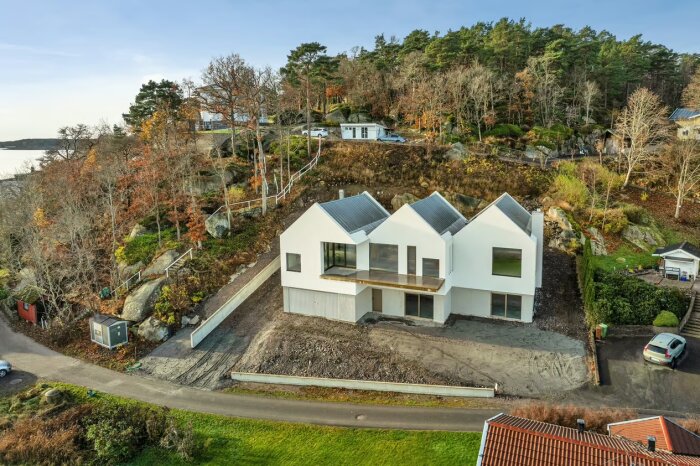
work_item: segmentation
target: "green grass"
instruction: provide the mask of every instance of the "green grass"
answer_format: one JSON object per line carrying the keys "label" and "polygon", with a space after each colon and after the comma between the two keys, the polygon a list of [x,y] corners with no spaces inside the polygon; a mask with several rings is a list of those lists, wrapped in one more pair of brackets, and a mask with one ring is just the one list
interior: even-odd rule
{"label": "green grass", "polygon": [[646,268],[652,267],[657,264],[659,258],[651,256],[651,252],[637,250],[634,246],[628,244],[624,244],[606,256],[593,256],[593,263],[595,267],[608,271],[619,270],[633,268],[635,269],[639,267]]}
{"label": "green grass", "polygon": [[[481,433],[473,433],[409,431],[343,428],[232,418],[222,416],[174,410],[172,412],[179,422],[191,424],[201,448],[193,463],[208,465],[239,464],[294,465],[323,464],[346,465],[378,465],[431,464],[435,465],[474,464],[478,455]],[[66,384],[50,383],[65,392],[70,392],[75,402],[104,403],[134,405],[145,404],[137,401],[100,393],[95,398],[88,398],[85,388]],[[173,453],[156,447],[152,447],[145,450],[129,463],[133,465],[179,465],[194,464],[183,461]]]}

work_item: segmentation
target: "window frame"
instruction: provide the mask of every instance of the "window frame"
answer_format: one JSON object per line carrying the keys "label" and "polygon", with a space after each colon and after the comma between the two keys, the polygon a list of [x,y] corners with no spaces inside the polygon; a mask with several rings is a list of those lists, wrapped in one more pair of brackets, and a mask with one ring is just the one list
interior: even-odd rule
{"label": "window frame", "polygon": [[[288,272],[292,272],[301,273],[302,269],[301,258],[301,254],[297,253],[293,253],[287,252],[285,257],[286,267],[286,271]],[[297,259],[298,257],[298,265],[297,269],[294,269],[290,268],[290,256],[296,256]]]}
{"label": "window frame", "polygon": [[[503,293],[495,292],[491,292],[490,309],[490,316],[492,317],[517,321],[522,321],[522,306],[523,304],[522,295]],[[503,314],[494,313],[494,298],[499,298],[503,297]],[[510,300],[517,301],[519,307],[517,311],[518,317],[516,318],[509,314]],[[512,315],[515,311],[511,311]]]}
{"label": "window frame", "polygon": [[[339,267],[351,269],[356,269],[357,265],[357,249],[355,244],[346,243],[322,242],[323,262],[324,272],[334,267]],[[354,261],[348,263],[348,249],[354,250],[354,255],[352,255]],[[337,260],[340,254],[343,260]]]}
{"label": "window frame", "polygon": [[[382,243],[370,243],[369,265],[369,269],[372,270],[382,271],[390,273],[394,273],[398,274],[399,266],[399,246],[394,244]],[[388,247],[392,248],[395,253],[395,260],[391,269],[383,267],[377,267],[376,260],[373,253],[375,248],[379,248],[380,247]]]}
{"label": "window frame", "polygon": [[[422,276],[428,277],[439,278],[440,276],[440,260],[438,259],[433,258],[429,258],[423,257],[421,263],[422,261]],[[426,261],[430,262],[434,261],[436,266],[435,270],[435,274],[427,274],[426,271]]]}
{"label": "window frame", "polygon": [[[492,247],[492,276],[498,276],[514,278],[522,278],[522,265],[523,261],[522,256],[522,249],[513,248],[497,247]],[[497,251],[501,251],[508,252],[512,253],[517,251],[519,254],[519,269],[517,275],[504,273],[496,273],[496,255]]]}

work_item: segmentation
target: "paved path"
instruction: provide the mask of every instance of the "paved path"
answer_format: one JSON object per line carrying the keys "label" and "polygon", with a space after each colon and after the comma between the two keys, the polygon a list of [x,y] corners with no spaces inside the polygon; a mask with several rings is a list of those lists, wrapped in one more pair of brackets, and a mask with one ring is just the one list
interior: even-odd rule
{"label": "paved path", "polygon": [[148,379],[109,370],[59,354],[10,329],[4,319],[0,316],[0,359],[8,359],[18,371],[24,371],[45,379],[75,384],[112,394],[177,409],[239,417],[327,425],[375,428],[429,430],[468,431],[481,432],[484,420],[498,413],[493,410],[476,410],[437,408],[427,408],[330,403],[277,399],[247,395],[236,395],[189,388],[163,381]]}

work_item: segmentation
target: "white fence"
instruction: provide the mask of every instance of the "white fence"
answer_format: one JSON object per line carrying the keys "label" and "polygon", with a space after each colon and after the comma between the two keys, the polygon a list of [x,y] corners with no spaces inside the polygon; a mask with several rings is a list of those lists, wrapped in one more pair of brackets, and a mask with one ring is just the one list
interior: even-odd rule
{"label": "white fence", "polygon": [[140,270],[130,277],[121,284],[114,289],[111,293],[114,298],[118,298],[123,288],[127,293],[134,284],[138,284],[141,280],[141,276],[142,270]]}
{"label": "white fence", "polygon": [[[276,195],[267,197],[268,202],[274,200],[275,205],[279,204],[291,191],[295,182],[296,182],[306,173],[312,169],[315,168],[319,160],[321,152],[321,137],[319,140],[318,151],[314,158],[299,170],[291,175],[288,182]],[[232,212],[239,212],[261,207],[263,203],[263,199],[261,196],[260,198],[233,203],[228,205],[228,209]],[[222,205],[207,218],[207,221],[227,207],[226,205]]]}
{"label": "white fence", "polygon": [[378,391],[441,396],[488,398],[493,398],[495,394],[495,388],[483,388],[439,385],[401,383],[339,379],[294,376],[236,372],[232,372],[233,381],[288,385],[325,387],[372,391]]}
{"label": "white fence", "polygon": [[188,255],[190,260],[194,259],[193,258],[193,248],[191,248],[188,250],[176,259],[165,268],[165,271],[166,277],[169,277],[170,269],[180,263],[184,260],[186,260],[186,259]]}
{"label": "white fence", "polygon": [[238,291],[223,305],[208,318],[201,323],[190,335],[191,341],[191,347],[194,348],[202,341],[216,328],[241,304],[267,280],[276,272],[280,269],[281,264],[280,257],[278,256]]}

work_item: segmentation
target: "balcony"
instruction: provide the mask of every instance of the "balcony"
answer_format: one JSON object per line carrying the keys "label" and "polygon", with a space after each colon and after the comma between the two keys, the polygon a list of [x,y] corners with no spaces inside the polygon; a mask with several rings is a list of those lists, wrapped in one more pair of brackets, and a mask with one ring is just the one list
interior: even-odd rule
{"label": "balcony", "polygon": [[442,278],[408,275],[376,270],[360,270],[338,267],[331,267],[320,277],[324,279],[349,282],[365,285],[390,287],[408,290],[431,292],[437,292],[442,286],[444,282]]}

